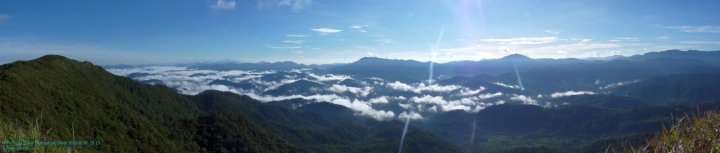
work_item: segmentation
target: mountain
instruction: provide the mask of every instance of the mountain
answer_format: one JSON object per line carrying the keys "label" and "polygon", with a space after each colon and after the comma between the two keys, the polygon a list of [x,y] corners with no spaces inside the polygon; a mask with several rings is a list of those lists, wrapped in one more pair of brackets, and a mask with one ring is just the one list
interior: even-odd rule
{"label": "mountain", "polygon": [[351,75],[361,77],[378,77],[393,81],[412,82],[419,82],[423,80],[427,80],[429,73],[429,62],[421,62],[413,60],[404,60],[386,59],[374,57],[364,57],[355,62],[348,64],[331,68],[327,71],[330,73]]}
{"label": "mountain", "polygon": [[284,95],[312,95],[318,93],[323,93],[321,92],[317,92],[324,88],[325,87],[323,85],[316,82],[311,81],[307,80],[299,80],[291,83],[282,85],[277,87],[277,88],[269,90],[263,93],[266,94],[275,96]]}
{"label": "mountain", "polygon": [[[144,85],[127,78],[115,76],[88,62],[79,62],[55,55],[49,55],[30,61],[22,61],[0,66],[0,117],[4,120],[9,120],[20,123],[36,120],[43,129],[56,129],[48,136],[55,140],[75,140],[80,139],[101,141],[103,145],[88,149],[103,152],[199,152],[203,150],[224,149],[214,144],[200,143],[209,139],[194,138],[196,134],[208,135],[202,129],[210,128],[218,130],[226,130],[226,133],[215,133],[237,138],[233,141],[223,142],[225,146],[242,146],[242,148],[234,148],[248,151],[293,152],[302,151],[301,149],[268,132],[254,123],[240,116],[233,116],[229,119],[237,122],[227,123],[234,126],[221,126],[213,122],[203,121],[231,116],[215,115],[207,115],[198,107],[198,103],[178,94],[173,90],[163,86]],[[193,127],[179,128],[176,123],[183,120],[196,121]]]}
{"label": "mountain", "polygon": [[504,57],[500,58],[500,60],[505,60],[518,61],[531,60],[531,58],[527,56],[520,54],[510,54],[512,55],[508,55]]}
{"label": "mountain", "polygon": [[[396,60],[377,58],[364,58],[354,63],[333,66],[325,69],[281,70],[217,70],[170,68],[166,71],[148,68],[109,70],[137,80],[115,76],[88,62],[78,62],[59,56],[52,56],[0,66],[0,122],[8,120],[21,128],[31,121],[38,120],[39,128],[55,131],[48,134],[49,139],[60,140],[73,136],[84,139],[101,140],[106,144],[95,148],[87,147],[88,151],[111,152],[163,152],[159,150],[201,152],[253,152],[261,149],[270,152],[396,152],[404,127],[400,113],[417,113],[423,119],[412,120],[408,130],[404,150],[415,152],[593,152],[608,146],[616,146],[629,141],[640,144],[670,122],[674,116],[718,108],[718,67],[704,60],[679,54],[696,54],[692,52],[681,51],[672,57],[620,58],[612,60],[554,59],[534,59],[518,54],[499,59],[442,63],[434,63],[435,84],[419,83],[428,77],[429,63],[409,60]],[[394,116],[380,121],[374,119],[363,113],[379,110],[393,112]],[[276,101],[260,101],[237,93],[242,93]],[[519,90],[519,81],[524,83],[525,90]],[[183,92],[185,88],[198,92]],[[177,92],[195,95],[181,95]]]}
{"label": "mountain", "polygon": [[[653,59],[634,61],[623,60],[601,61],[597,61],[590,63],[580,63],[561,66],[554,66],[530,68],[525,68],[518,66],[519,72],[526,91],[533,94],[547,94],[560,91],[579,90],[584,90],[595,91],[602,87],[610,84],[668,75],[675,74],[700,73],[717,72],[718,68],[698,60],[692,59],[683,59],[665,58],[663,59]],[[497,82],[517,82],[517,74],[514,72],[508,72],[494,76]]]}
{"label": "mountain", "polygon": [[648,103],[629,97],[595,95],[593,96],[578,96],[564,97],[569,104],[555,107],[544,107],[529,105],[508,104],[491,106],[479,112],[475,113],[460,111],[453,111],[431,116],[416,124],[416,126],[427,129],[472,152],[525,152],[529,150],[536,152],[540,150],[555,152],[595,152],[606,149],[609,145],[620,146],[624,143],[631,141],[639,143],[652,136],[673,120],[672,116],[680,116],[698,111],[714,110],[720,107],[720,102],[716,101],[703,102],[696,105],[666,105],[662,106],[652,105],[640,105]]}
{"label": "mountain", "polygon": [[641,55],[637,55],[631,56],[627,59],[634,60],[660,59],[666,58],[683,59],[694,59],[699,60],[703,62],[717,66],[720,66],[720,51],[704,51],[690,50],[686,51],[676,50],[666,50],[668,51],[653,52],[649,52]]}
{"label": "mountain", "polygon": [[[77,148],[83,152],[394,152],[397,148],[402,130],[402,123],[370,121],[366,122],[347,121],[312,111],[318,109],[305,109],[298,111],[275,105],[262,103],[249,97],[226,92],[208,90],[194,96],[179,95],[175,90],[161,85],[147,85],[136,82],[128,78],[116,76],[89,62],[80,62],[55,55],[50,55],[29,61],[20,61],[0,66],[0,121],[19,124],[2,124],[3,129],[20,129],[25,126],[43,130],[44,140],[98,140],[102,145]],[[416,152],[459,152],[455,147],[432,134],[412,127],[405,143],[413,147],[406,150]],[[2,130],[0,136],[12,135],[4,132],[15,132]],[[23,140],[31,138],[19,137]]]}
{"label": "mountain", "polygon": [[[496,75],[510,72],[514,72],[516,66],[522,70],[544,67],[555,66],[563,66],[573,64],[598,62],[596,61],[589,61],[571,58],[567,59],[533,59],[521,54],[513,54],[499,59],[491,59],[475,61],[455,61],[444,63],[435,63],[433,68],[434,80],[444,76],[446,77],[483,75]],[[330,73],[343,74],[364,77],[377,77],[386,79],[391,81],[416,82],[427,80],[430,72],[430,63],[411,60],[404,60],[386,59],[374,57],[364,57],[357,61],[349,64],[333,67],[326,72]]]}
{"label": "mountain", "polygon": [[720,73],[716,72],[712,73],[676,74],[671,75],[655,77],[643,80],[633,84],[620,87],[612,91],[613,94],[620,95],[625,95],[632,96],[654,101],[670,103],[686,102],[699,102],[720,99]]}

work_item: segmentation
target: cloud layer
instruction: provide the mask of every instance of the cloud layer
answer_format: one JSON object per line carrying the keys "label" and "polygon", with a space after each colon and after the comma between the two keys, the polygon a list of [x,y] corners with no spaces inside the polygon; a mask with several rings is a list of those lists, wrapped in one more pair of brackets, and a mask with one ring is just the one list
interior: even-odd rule
{"label": "cloud layer", "polygon": [[[356,78],[352,76],[314,72],[308,69],[298,69],[283,71],[278,70],[260,71],[233,70],[223,71],[194,69],[186,67],[165,66],[150,66],[146,67],[122,68],[107,69],[116,75],[127,76],[145,83],[162,84],[175,89],[181,94],[194,95],[209,90],[226,91],[249,96],[263,102],[269,102],[296,99],[304,99],[310,102],[328,102],[346,107],[354,111],[356,115],[365,116],[378,120],[395,119],[409,117],[413,119],[421,119],[428,113],[432,113],[459,110],[470,112],[476,112],[493,105],[503,104],[507,100],[530,105],[542,105],[539,101],[529,96],[514,94],[507,94],[500,92],[485,92],[488,88],[481,86],[474,89],[458,85],[428,84],[424,82],[414,83],[405,83],[398,81],[388,82],[380,78]],[[556,97],[581,94],[592,94],[592,92],[580,91],[570,91],[559,93],[553,93],[551,97]],[[502,84],[508,87],[515,86]]]}

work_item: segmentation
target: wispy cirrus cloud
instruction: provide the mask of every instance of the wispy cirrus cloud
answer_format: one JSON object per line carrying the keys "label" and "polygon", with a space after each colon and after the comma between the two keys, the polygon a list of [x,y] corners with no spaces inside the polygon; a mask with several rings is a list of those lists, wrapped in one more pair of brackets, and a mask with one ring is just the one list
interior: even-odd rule
{"label": "wispy cirrus cloud", "polygon": [[482,39],[479,41],[485,42],[489,42],[501,44],[514,45],[530,45],[543,44],[555,42],[559,39],[556,37],[520,37],[518,38],[494,38]]}
{"label": "wispy cirrus cloud", "polygon": [[561,32],[562,31],[554,30],[547,30],[543,31],[543,32],[551,34],[555,36],[558,36]]}
{"label": "wispy cirrus cloud", "polygon": [[293,34],[287,34],[286,37],[294,38],[298,38],[307,37],[307,35]]}
{"label": "wispy cirrus cloud", "polygon": [[299,44],[304,43],[304,40],[286,40],[282,42],[287,43]]}
{"label": "wispy cirrus cloud", "polygon": [[1,24],[8,21],[8,20],[12,19],[12,16],[4,14],[0,14],[0,24]]}
{"label": "wispy cirrus cloud", "polygon": [[312,5],[313,1],[311,0],[257,0],[257,5],[258,9],[262,9],[266,7],[275,6],[282,6],[289,7],[296,11],[297,12]]}
{"label": "wispy cirrus cloud", "polygon": [[701,45],[720,45],[720,41],[681,41],[680,43],[684,44]]}
{"label": "wispy cirrus cloud", "polygon": [[289,46],[283,45],[281,46],[268,46],[269,48],[278,49],[300,49],[304,47],[299,46]]}
{"label": "wispy cirrus cloud", "polygon": [[210,6],[210,8],[216,11],[228,10],[232,10],[235,9],[236,5],[236,1],[234,0],[215,0]]}
{"label": "wispy cirrus cloud", "polygon": [[615,38],[608,41],[615,42],[630,41],[639,41],[640,39],[636,37],[619,37]]}
{"label": "wispy cirrus cloud", "polygon": [[720,33],[720,26],[707,26],[709,25],[701,26],[696,26],[683,25],[679,26],[669,26],[665,28],[671,29],[678,30],[682,32],[693,33]]}
{"label": "wispy cirrus cloud", "polygon": [[355,30],[356,31],[365,33],[363,32],[367,32],[368,31],[364,29],[369,26],[367,25],[352,25],[354,26],[350,26],[350,28]]}
{"label": "wispy cirrus cloud", "polygon": [[313,31],[318,32],[321,34],[325,34],[338,33],[344,31],[340,29],[329,28],[325,27],[321,27],[321,28],[310,29]]}
{"label": "wispy cirrus cloud", "polygon": [[554,98],[564,97],[568,96],[583,95],[592,95],[597,93],[590,91],[578,91],[570,90],[572,91],[560,92],[556,92],[551,94],[551,97]]}

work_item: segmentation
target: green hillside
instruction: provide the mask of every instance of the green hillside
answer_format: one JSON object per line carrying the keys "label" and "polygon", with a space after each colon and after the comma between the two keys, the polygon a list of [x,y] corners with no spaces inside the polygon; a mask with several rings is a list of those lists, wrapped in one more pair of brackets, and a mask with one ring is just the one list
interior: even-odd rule
{"label": "green hillside", "polygon": [[[214,149],[218,146],[203,143],[202,137],[207,127],[214,127],[218,130],[227,130],[232,134],[223,133],[223,136],[239,136],[236,143],[251,144],[242,149],[272,152],[284,152],[297,149],[279,137],[268,132],[253,122],[237,116],[229,117],[220,115],[200,116],[205,114],[196,103],[186,96],[176,94],[174,90],[161,86],[144,85],[127,78],[115,76],[88,62],[80,62],[54,55],[49,55],[30,61],[20,61],[0,67],[0,120],[14,124],[17,130],[29,126],[26,122],[38,120],[35,128],[48,130],[46,139],[55,141],[76,140],[98,140],[102,145],[81,147],[86,151],[93,150],[103,152],[181,152]],[[188,120],[187,128],[178,128],[177,121]],[[231,120],[231,126],[207,120],[212,119],[223,121]],[[8,131],[2,131],[0,137],[8,137]]]}
{"label": "green hillside", "polygon": [[[0,67],[0,131],[0,140],[21,141],[66,141],[77,140],[99,142],[99,145],[84,145],[68,148],[72,151],[89,152],[393,152],[397,150],[403,125],[399,122],[380,122],[364,118],[350,119],[312,111],[292,110],[278,105],[262,103],[249,97],[226,92],[207,91],[195,96],[187,96],[178,94],[173,90],[164,86],[142,84],[125,77],[114,76],[100,67],[88,62],[80,62],[55,55],[49,55],[34,60],[14,62]],[[407,151],[418,152],[460,152],[457,148],[434,135],[416,128],[411,128],[405,142]],[[41,146],[30,146],[32,151],[45,152],[67,152],[68,146],[52,147]],[[22,145],[12,145],[4,144],[3,147],[22,147]],[[326,108],[337,108],[332,105]],[[340,112],[349,110],[336,110]],[[2,149],[7,152],[12,150]]]}

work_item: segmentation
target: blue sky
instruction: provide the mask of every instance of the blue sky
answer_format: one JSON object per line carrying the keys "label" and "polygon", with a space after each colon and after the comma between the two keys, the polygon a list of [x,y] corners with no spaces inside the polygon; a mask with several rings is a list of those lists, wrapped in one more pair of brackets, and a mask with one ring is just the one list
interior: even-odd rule
{"label": "blue sky", "polygon": [[232,60],[248,62],[267,61],[294,61],[304,63],[326,63],[351,62],[366,56],[401,59],[432,60],[440,62],[497,58],[513,53],[520,53],[536,58],[591,57],[617,55],[630,55],[670,49],[720,50],[720,1],[674,0],[557,0],[549,1],[527,0],[272,0],[133,0],[116,1],[72,0],[59,1],[48,0],[9,0],[0,2],[0,63],[31,59],[47,54],[59,54],[100,64],[142,64]]}

